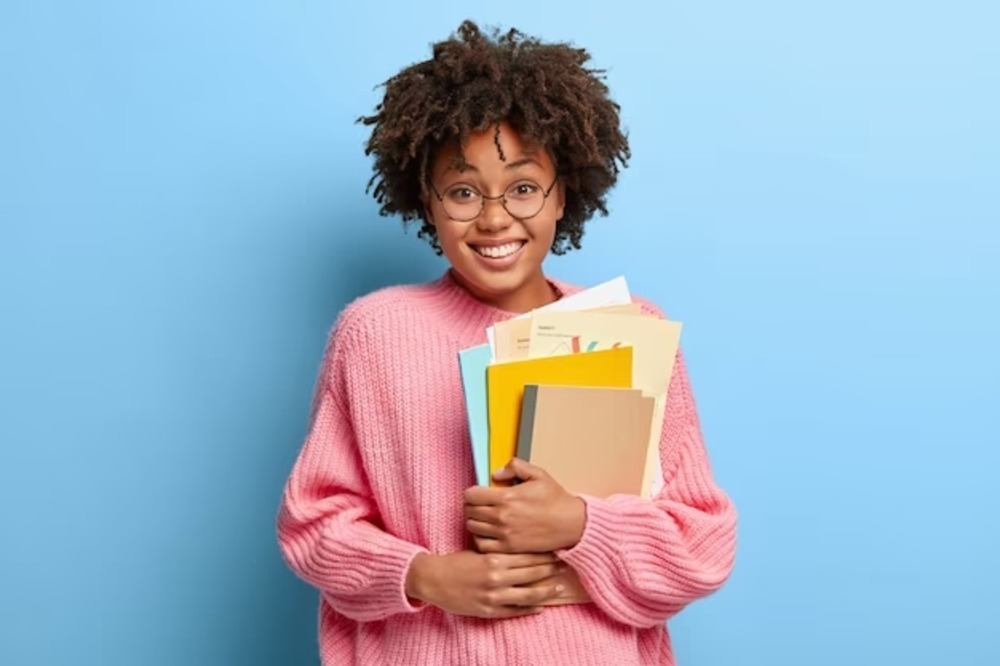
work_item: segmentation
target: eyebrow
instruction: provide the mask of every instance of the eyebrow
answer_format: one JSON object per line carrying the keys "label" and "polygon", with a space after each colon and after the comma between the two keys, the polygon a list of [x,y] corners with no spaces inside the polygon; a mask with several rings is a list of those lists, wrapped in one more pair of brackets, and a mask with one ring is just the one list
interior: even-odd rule
{"label": "eyebrow", "polygon": [[[505,171],[513,170],[531,164],[541,167],[542,165],[535,159],[531,157],[523,157],[504,166]],[[449,170],[455,170],[463,173],[468,171],[479,172],[478,168],[467,162],[463,162],[460,158],[456,158],[449,166]]]}

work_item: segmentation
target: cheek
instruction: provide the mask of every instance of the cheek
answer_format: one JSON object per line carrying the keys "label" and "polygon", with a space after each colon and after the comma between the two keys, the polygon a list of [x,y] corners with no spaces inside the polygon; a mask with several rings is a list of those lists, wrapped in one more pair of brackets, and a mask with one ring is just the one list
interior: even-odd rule
{"label": "cheek", "polygon": [[439,240],[442,245],[455,245],[460,239],[460,238],[454,225],[439,225],[435,227]]}
{"label": "cheek", "polygon": [[456,225],[443,224],[435,226],[438,242],[446,256],[450,258],[457,258],[461,256],[461,247],[464,242],[464,231]]}
{"label": "cheek", "polygon": [[543,220],[537,219],[532,221],[533,223],[528,225],[529,231],[533,238],[546,246],[550,245],[556,233],[557,221],[554,217],[548,217]]}

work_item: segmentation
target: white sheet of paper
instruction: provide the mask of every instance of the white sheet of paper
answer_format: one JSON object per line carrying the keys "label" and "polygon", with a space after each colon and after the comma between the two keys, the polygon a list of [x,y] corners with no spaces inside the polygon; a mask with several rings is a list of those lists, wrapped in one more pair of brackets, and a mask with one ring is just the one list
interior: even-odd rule
{"label": "white sheet of paper", "polygon": [[[515,318],[529,318],[533,312],[548,311],[567,311],[580,310],[625,304],[631,302],[631,296],[624,275],[613,279],[559,300],[530,312],[519,315]],[[488,341],[491,351],[491,361],[496,359],[495,329],[491,326],[486,331]]]}

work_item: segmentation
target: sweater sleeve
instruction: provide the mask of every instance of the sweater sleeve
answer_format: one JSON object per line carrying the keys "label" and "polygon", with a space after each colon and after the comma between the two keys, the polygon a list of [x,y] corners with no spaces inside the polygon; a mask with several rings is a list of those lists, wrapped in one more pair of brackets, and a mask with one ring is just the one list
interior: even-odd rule
{"label": "sweater sleeve", "polygon": [[411,560],[426,549],[393,536],[382,529],[381,522],[359,454],[346,401],[343,365],[350,354],[343,349],[346,335],[335,333],[326,352],[312,408],[309,431],[284,489],[277,521],[278,541],[284,560],[298,576],[318,589],[336,612],[356,621],[377,621],[399,613],[417,612],[422,606],[410,602],[405,593],[405,581]]}
{"label": "sweater sleeve", "polygon": [[669,389],[660,445],[660,457],[665,485],[651,501],[628,495],[616,495],[606,498],[583,496],[586,506],[586,522],[581,540],[571,548],[557,553],[576,571],[594,603],[614,619],[637,628],[660,625],[689,603],[715,591],[727,580],[734,562],[736,539],[736,512],[730,500],[713,480],[702,437],[695,404],[682,355],[679,351]]}

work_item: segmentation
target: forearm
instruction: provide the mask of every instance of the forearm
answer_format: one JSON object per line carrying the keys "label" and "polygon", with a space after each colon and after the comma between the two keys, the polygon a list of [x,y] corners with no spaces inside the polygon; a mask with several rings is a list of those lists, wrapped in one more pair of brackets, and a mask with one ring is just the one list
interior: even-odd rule
{"label": "forearm", "polygon": [[606,499],[586,497],[586,520],[581,540],[558,555],[574,567],[595,604],[617,620],[640,628],[660,624],[692,601],[712,593],[724,583],[733,568],[736,546],[736,511],[729,497],[715,484],[708,460],[695,403],[682,355],[678,352],[669,390],[659,449],[664,485],[653,501],[620,494]]}
{"label": "forearm", "polygon": [[319,520],[303,520],[286,501],[281,511],[278,524],[278,541],[285,561],[298,576],[321,591],[337,612],[358,621],[377,621],[398,613],[414,612],[420,608],[407,597],[406,581],[412,560],[427,550],[388,534],[365,520],[350,520],[350,510]]}
{"label": "forearm", "polygon": [[277,520],[278,541],[283,557],[294,573],[321,591],[329,604],[339,613],[359,621],[377,621],[398,613],[414,612],[417,608],[409,602],[405,593],[405,579],[411,560],[425,549],[380,529],[381,523],[357,449],[351,422],[339,401],[345,392],[343,388],[335,391],[325,384],[320,384],[309,433],[285,487]]}
{"label": "forearm", "polygon": [[593,601],[613,618],[630,626],[645,627],[659,625],[691,602],[717,590],[729,576],[735,555],[735,511],[725,496],[719,493],[717,505],[697,509],[667,500],[651,502],[634,497],[618,496],[609,499],[587,498],[587,521],[583,536],[573,548],[559,552],[560,557],[574,568]]}

